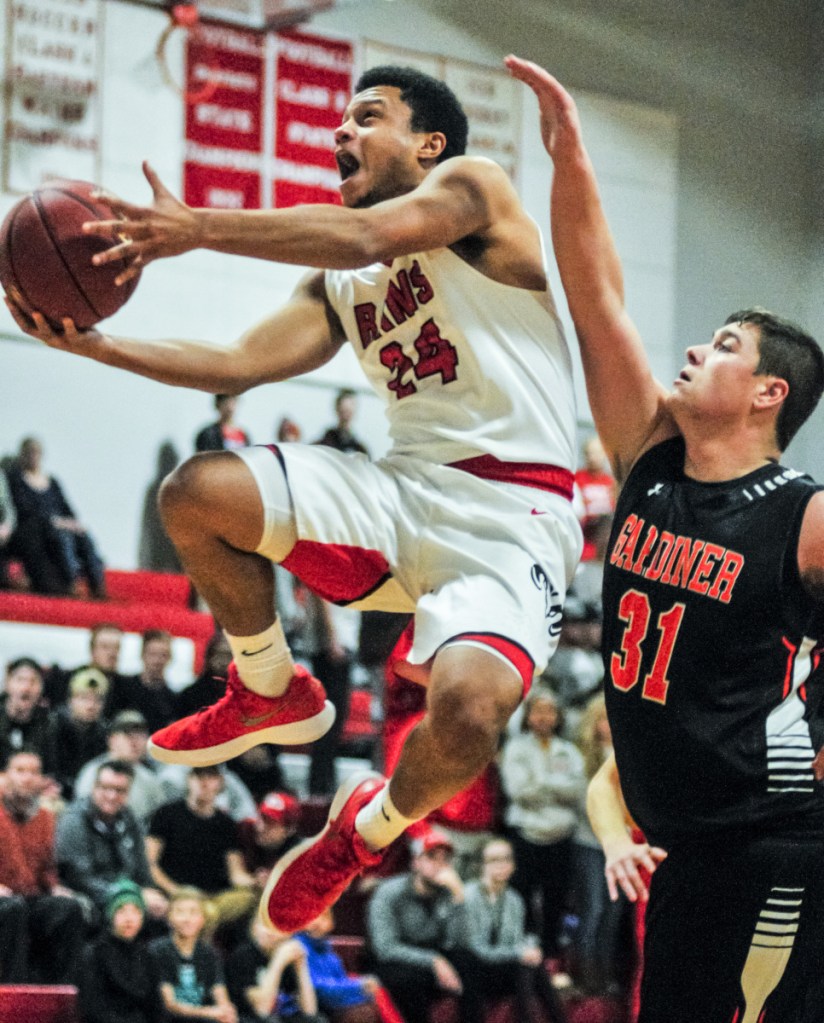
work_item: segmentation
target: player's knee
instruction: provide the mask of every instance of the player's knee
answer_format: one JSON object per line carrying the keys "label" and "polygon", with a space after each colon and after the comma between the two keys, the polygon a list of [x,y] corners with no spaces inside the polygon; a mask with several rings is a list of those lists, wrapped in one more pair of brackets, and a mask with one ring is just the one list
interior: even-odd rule
{"label": "player's knee", "polygon": [[458,679],[432,690],[430,694],[430,718],[433,737],[446,755],[455,759],[485,761],[493,757],[497,749],[500,736],[514,707],[509,696],[475,679]]}
{"label": "player's knee", "polygon": [[171,472],[164,480],[159,493],[159,507],[163,523],[169,535],[173,538],[193,527],[202,528],[213,500],[212,494],[214,489],[212,465],[210,460],[197,457],[188,460]]}

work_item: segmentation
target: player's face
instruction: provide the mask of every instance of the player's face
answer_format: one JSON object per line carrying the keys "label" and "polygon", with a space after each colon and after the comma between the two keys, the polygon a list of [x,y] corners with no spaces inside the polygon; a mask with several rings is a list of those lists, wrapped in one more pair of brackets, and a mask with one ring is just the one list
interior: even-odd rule
{"label": "player's face", "polygon": [[728,422],[741,421],[748,415],[761,380],[755,373],[759,360],[759,329],[756,325],[732,323],[717,330],[708,344],[693,346],[687,350],[687,364],[674,382],[672,409],[678,420],[681,415]]}
{"label": "player's face", "polygon": [[341,175],[340,191],[343,204],[350,207],[369,207],[376,203],[411,191],[421,181],[422,169],[418,157],[419,147],[426,134],[411,131],[411,109],[400,97],[400,89],[389,86],[375,86],[355,95],[344,113],[342,123],[335,133],[336,148],[335,155]]}

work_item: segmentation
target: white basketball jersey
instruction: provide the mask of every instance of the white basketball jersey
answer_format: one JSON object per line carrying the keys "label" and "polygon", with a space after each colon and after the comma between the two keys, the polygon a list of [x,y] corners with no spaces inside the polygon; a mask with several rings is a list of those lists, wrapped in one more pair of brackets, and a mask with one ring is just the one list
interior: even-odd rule
{"label": "white basketball jersey", "polygon": [[576,416],[570,355],[549,289],[540,293],[498,283],[480,273],[447,247],[351,271],[326,270],[326,292],[373,388],[385,399],[394,454],[412,455],[440,465],[487,454],[502,461],[543,463],[574,470],[576,462],[575,441]]}

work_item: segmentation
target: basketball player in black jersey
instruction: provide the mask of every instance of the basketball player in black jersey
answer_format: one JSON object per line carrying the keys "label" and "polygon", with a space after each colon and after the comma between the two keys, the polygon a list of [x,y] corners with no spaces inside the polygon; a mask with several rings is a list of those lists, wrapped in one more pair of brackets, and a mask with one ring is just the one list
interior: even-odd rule
{"label": "basketball player in black jersey", "polygon": [[553,160],[552,225],[556,257],[579,339],[594,421],[622,488],[608,550],[603,587],[605,687],[619,773],[627,807],[651,843],[668,853],[653,875],[648,908],[640,1023],[821,1023],[824,944],[824,792],[814,776],[813,759],[824,738],[816,707],[824,629],[824,493],[810,478],[780,464],[781,452],[814,408],[824,387],[824,357],[816,342],[796,326],[760,309],[735,312],[708,342],[688,348],[686,364],[670,392],[654,380],[639,336],[624,307],[621,268],[603,211],[573,101],[555,79],[534,65],[509,57],[509,69],[538,94],[544,144]]}

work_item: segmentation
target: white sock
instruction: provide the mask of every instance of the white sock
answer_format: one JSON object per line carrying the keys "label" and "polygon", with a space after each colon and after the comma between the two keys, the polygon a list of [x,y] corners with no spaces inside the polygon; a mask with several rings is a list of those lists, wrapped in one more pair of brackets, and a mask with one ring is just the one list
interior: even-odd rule
{"label": "white sock", "polygon": [[419,818],[410,819],[401,815],[392,802],[387,784],[371,801],[363,806],[356,816],[355,827],[370,849],[374,852],[387,846],[398,837]]}
{"label": "white sock", "polygon": [[261,695],[272,697],[280,695],[286,690],[294,673],[294,664],[278,617],[266,631],[253,636],[239,637],[226,634],[240,678],[247,688]]}

